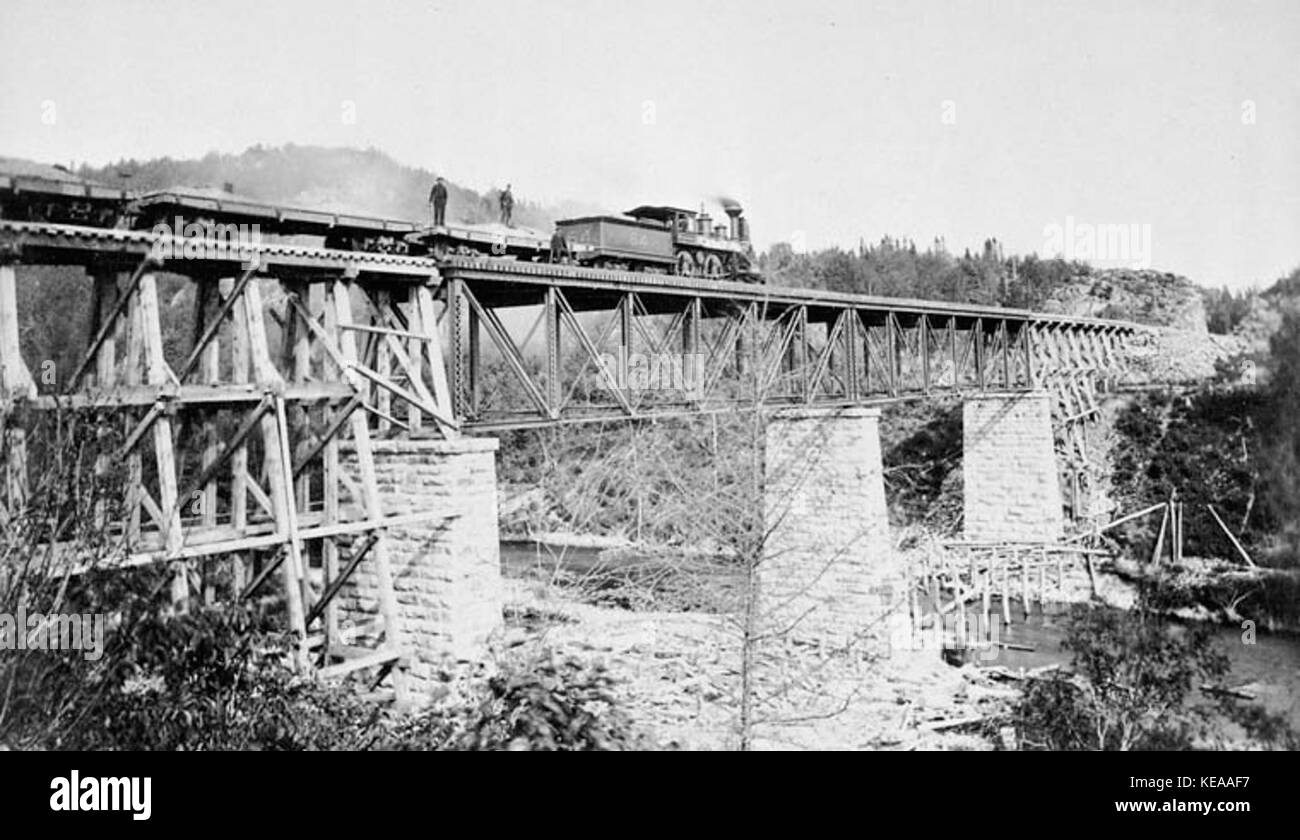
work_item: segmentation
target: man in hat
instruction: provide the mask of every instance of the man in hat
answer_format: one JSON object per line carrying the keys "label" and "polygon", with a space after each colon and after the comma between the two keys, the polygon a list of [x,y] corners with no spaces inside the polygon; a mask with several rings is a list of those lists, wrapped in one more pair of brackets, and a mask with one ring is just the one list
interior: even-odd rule
{"label": "man in hat", "polygon": [[433,210],[433,225],[440,227],[445,224],[445,211],[448,193],[443,177],[438,177],[430,193],[429,200]]}
{"label": "man in hat", "polygon": [[507,183],[507,186],[501,194],[499,198],[500,216],[501,223],[507,226],[511,226],[511,220],[514,202],[511,190],[511,185]]}
{"label": "man in hat", "polygon": [[550,241],[550,263],[559,263],[568,262],[571,256],[571,252],[567,241],[558,225]]}

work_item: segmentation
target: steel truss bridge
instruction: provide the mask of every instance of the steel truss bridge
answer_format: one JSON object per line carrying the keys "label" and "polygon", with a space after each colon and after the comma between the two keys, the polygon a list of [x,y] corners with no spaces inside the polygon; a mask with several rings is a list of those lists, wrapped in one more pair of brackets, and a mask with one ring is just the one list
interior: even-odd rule
{"label": "steel truss bridge", "polygon": [[[383,513],[371,444],[375,435],[457,435],[572,422],[691,414],[740,405],[851,405],[956,393],[1051,388],[1066,440],[1094,413],[1097,384],[1123,374],[1125,341],[1143,328],[1133,324],[1013,310],[490,259],[430,259],[273,243],[245,245],[80,226],[0,221],[0,385],[8,457],[0,516],[19,508],[25,495],[22,417],[29,411],[109,411],[123,427],[119,456],[129,472],[126,522],[105,524],[131,547],[126,563],[173,562],[178,566],[172,596],[180,602],[205,583],[203,558],[229,557],[232,593],[248,597],[273,573],[283,577],[292,628],[304,639],[301,654],[331,673],[400,662],[398,614],[383,536],[385,529],[439,517],[438,513],[398,516]],[[39,389],[18,340],[17,269],[25,264],[84,267],[92,313],[77,370],[59,373],[56,390]],[[365,556],[375,563],[380,599],[375,651],[361,655],[336,614],[333,597]],[[187,287],[194,310],[182,347],[164,346],[159,291],[161,279]],[[641,362],[645,383],[631,382],[627,374]]]}
{"label": "steel truss bridge", "polygon": [[[453,322],[449,341],[453,413],[464,428],[484,430],[582,420],[697,412],[741,402],[769,405],[855,405],[943,394],[1047,388],[1064,393],[1066,417],[1088,410],[1087,399],[1099,383],[1123,375],[1125,340],[1142,328],[1134,324],[1006,309],[768,286],[665,275],[600,271],[575,267],[453,258],[440,263],[439,277]],[[682,388],[667,388],[652,373],[647,387],[633,388],[617,360],[639,358],[651,367],[689,360],[698,368]],[[509,330],[504,316],[513,309],[528,313]],[[503,375],[487,377],[485,367],[495,366]]]}

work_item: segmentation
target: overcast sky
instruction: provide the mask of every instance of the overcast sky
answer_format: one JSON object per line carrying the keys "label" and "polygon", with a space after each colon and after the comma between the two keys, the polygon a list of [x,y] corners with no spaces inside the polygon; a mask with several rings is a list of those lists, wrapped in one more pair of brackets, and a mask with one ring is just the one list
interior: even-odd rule
{"label": "overcast sky", "polygon": [[743,201],[759,246],[793,238],[815,248],[898,234],[924,245],[941,234],[955,250],[997,235],[1009,250],[1045,252],[1052,224],[1150,224],[1152,265],[1210,284],[1266,283],[1300,264],[1300,3],[1193,0],[1096,2],[752,2],[341,2],[16,2],[0,3],[0,153],[62,163],[241,151],[249,145],[295,143],[374,147],[478,189],[511,181],[518,196],[546,201],[572,197],[617,210],[643,203],[685,203],[725,193]]}

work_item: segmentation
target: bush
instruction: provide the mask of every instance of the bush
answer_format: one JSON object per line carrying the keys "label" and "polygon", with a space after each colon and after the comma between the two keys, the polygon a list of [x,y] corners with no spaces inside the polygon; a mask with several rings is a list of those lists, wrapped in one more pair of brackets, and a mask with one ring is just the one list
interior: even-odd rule
{"label": "bush", "polygon": [[551,751],[616,750],[644,748],[648,745],[644,738],[636,733],[629,717],[621,710],[613,692],[614,682],[603,666],[593,666],[547,654],[516,666],[489,680],[484,698],[464,718],[459,733],[449,740],[452,748],[463,750],[536,750]]}
{"label": "bush", "polygon": [[[604,669],[548,656],[504,662],[498,675],[468,688],[467,697],[408,716],[396,716],[377,703],[364,701],[345,685],[324,685],[291,670],[293,638],[279,629],[282,617],[262,615],[250,607],[224,607],[171,617],[142,611],[126,619],[110,637],[100,662],[87,663],[78,651],[44,651],[0,667],[0,683],[23,687],[0,724],[0,743],[21,748],[87,750],[541,750],[608,750],[645,746],[613,695],[614,681]],[[39,680],[14,669],[22,661],[41,668]]]}
{"label": "bush", "polygon": [[1234,724],[1261,745],[1295,749],[1300,743],[1283,719],[1256,707],[1241,707],[1230,695],[1216,695],[1212,701],[1195,698],[1192,693],[1203,684],[1218,685],[1228,672],[1228,659],[1209,642],[1210,627],[1165,624],[1145,603],[1135,611],[1100,610],[1078,605],[1070,613],[1065,647],[1073,652],[1073,674],[1059,673],[1030,682],[1012,714],[1023,746],[1033,749],[1066,750],[1123,750],[1190,749],[1221,744],[1230,738],[1229,724]]}

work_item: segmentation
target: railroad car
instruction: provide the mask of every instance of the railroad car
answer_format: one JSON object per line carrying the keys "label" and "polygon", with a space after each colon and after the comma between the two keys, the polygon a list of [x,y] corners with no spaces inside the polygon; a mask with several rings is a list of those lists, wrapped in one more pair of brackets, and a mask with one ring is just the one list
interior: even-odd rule
{"label": "railroad car", "polygon": [[[437,259],[453,256],[477,256],[539,262],[552,260],[551,235],[528,228],[491,224],[456,224],[434,227],[378,216],[289,207],[239,196],[229,188],[183,187],[135,192],[91,182],[61,168],[0,160],[0,219],[147,230],[164,225],[175,235],[189,235],[190,227],[243,226],[273,240],[306,237],[319,237],[326,248],[427,256]],[[697,212],[677,207],[643,205],[621,214],[566,219],[555,223],[568,245],[564,261],[589,267],[758,282],[747,225],[738,203],[722,202],[730,223],[714,225],[703,207]]]}
{"label": "railroad car", "polygon": [[126,190],[93,183],[55,167],[10,167],[8,172],[0,171],[0,218],[12,220],[107,227],[129,227],[131,196]]}

